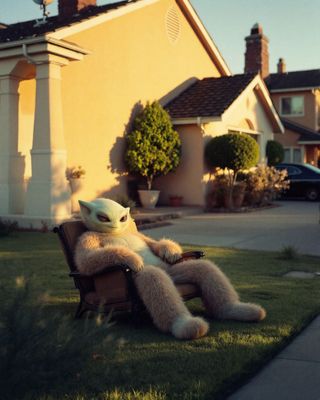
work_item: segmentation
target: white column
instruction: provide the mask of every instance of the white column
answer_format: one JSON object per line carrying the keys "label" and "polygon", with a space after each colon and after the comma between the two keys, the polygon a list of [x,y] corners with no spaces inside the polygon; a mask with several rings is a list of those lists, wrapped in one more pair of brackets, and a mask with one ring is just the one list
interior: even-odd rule
{"label": "white column", "polygon": [[31,151],[32,169],[32,176],[27,189],[26,200],[25,215],[29,217],[41,217],[46,219],[65,218],[70,217],[71,211],[71,203],[70,198],[71,194],[68,182],[65,177],[67,156],[64,139],[61,91],[61,67],[67,64],[62,58],[54,57],[47,54],[47,60],[36,66],[36,103],[34,129],[33,146]]}
{"label": "white column", "polygon": [[17,196],[23,195],[19,190],[23,185],[24,163],[24,158],[18,152],[18,128],[19,96],[18,91],[19,83],[19,79],[13,76],[8,75],[6,76],[0,76],[0,215],[5,216],[17,212],[16,208],[17,202],[16,203]]}

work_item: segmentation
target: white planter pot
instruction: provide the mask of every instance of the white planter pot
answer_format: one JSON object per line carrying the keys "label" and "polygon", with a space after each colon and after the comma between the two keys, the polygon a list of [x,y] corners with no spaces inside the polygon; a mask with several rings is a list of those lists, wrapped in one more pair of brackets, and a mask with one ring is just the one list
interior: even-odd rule
{"label": "white planter pot", "polygon": [[155,208],[155,206],[158,200],[160,191],[158,190],[138,190],[140,201],[143,207],[144,208],[151,209]]}

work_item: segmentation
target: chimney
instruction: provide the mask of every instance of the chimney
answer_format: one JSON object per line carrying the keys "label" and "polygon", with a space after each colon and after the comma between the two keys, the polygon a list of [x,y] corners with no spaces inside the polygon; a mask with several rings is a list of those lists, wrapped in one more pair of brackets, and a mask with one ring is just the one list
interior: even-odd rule
{"label": "chimney", "polygon": [[286,72],[286,66],[285,62],[283,58],[279,58],[279,61],[277,65],[277,70],[278,74],[282,74]]}
{"label": "chimney", "polygon": [[83,11],[88,8],[91,7],[97,6],[96,1],[97,0],[58,0],[58,10],[59,18],[63,19],[71,17],[76,14],[77,14],[81,11]]}
{"label": "chimney", "polygon": [[249,36],[245,38],[246,43],[245,64],[245,73],[260,73],[263,79],[269,75],[269,63],[268,38],[263,34],[263,30],[260,24],[256,23],[252,28]]}

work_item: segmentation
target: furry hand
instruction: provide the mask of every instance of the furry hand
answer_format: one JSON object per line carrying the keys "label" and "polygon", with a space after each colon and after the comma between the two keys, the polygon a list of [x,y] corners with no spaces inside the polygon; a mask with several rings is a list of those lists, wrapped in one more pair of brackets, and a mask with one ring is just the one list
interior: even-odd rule
{"label": "furry hand", "polygon": [[159,257],[170,264],[174,264],[175,262],[181,258],[182,250],[180,246],[176,243],[170,240],[166,239],[163,239],[158,242],[157,243],[156,248],[156,252]]}
{"label": "furry hand", "polygon": [[143,260],[139,255],[135,254],[130,254],[130,256],[127,256],[125,262],[126,264],[129,268],[130,269],[135,272],[138,272],[142,270],[144,265],[143,262]]}

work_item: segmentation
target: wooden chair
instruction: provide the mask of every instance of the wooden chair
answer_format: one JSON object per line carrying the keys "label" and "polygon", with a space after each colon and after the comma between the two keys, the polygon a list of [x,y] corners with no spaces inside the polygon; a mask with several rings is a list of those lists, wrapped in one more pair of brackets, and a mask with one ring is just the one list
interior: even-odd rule
{"label": "wooden chair", "polygon": [[[70,270],[69,276],[73,278],[75,286],[79,291],[80,300],[74,317],[79,318],[87,311],[96,311],[106,313],[112,311],[130,311],[135,314],[144,309],[142,302],[139,297],[133,281],[133,274],[126,264],[119,264],[107,267],[98,273],[90,276],[82,275],[78,270],[74,260],[74,253],[76,244],[79,236],[87,230],[81,220],[63,222],[60,226],[55,227],[53,231],[58,234],[63,251]],[[188,300],[200,295],[198,288],[194,285],[185,283],[176,285],[183,299]],[[199,251],[183,253],[183,259],[200,258],[204,256],[203,252]]]}

